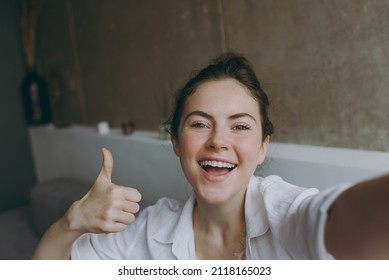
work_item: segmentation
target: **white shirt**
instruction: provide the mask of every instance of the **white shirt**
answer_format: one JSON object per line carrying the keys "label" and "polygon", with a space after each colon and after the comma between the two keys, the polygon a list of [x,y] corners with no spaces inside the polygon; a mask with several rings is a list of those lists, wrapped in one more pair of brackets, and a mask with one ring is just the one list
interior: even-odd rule
{"label": "white shirt", "polygon": [[[245,210],[247,239],[246,240],[246,259],[327,259],[331,258],[325,247],[324,240],[324,229],[328,210],[334,201],[348,186],[346,185],[328,189],[322,192],[312,188],[303,188],[295,186],[284,181],[279,176],[270,176],[265,178],[252,176],[246,193]],[[195,197],[193,193],[185,203],[176,200],[165,198],[160,199],[155,205],[148,207],[141,212],[134,222],[121,232],[108,234],[84,234],[73,244],[71,255],[72,259],[192,259],[196,259],[192,218]]]}

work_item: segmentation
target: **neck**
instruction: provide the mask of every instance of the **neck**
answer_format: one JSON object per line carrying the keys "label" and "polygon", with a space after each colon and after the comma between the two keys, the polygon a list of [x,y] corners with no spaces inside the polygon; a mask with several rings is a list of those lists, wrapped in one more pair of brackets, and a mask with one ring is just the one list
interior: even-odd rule
{"label": "neck", "polygon": [[238,203],[229,203],[229,205],[206,205],[200,201],[196,201],[193,214],[193,219],[194,227],[198,230],[204,232],[223,231],[230,231],[231,229],[235,229],[245,227],[245,219],[244,202],[244,198]]}
{"label": "neck", "polygon": [[195,236],[195,240],[196,254],[202,258],[207,259],[233,259],[237,258],[237,254],[244,252],[244,248],[246,233],[245,213],[244,209],[245,205],[245,192],[242,197],[235,201],[221,205],[209,205],[197,200],[193,212],[193,225]]}

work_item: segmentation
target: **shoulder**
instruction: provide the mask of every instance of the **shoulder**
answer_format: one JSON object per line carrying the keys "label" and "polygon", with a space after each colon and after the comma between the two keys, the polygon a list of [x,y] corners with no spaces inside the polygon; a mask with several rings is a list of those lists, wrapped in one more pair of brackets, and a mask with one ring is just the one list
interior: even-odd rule
{"label": "shoulder", "polygon": [[331,187],[320,192],[315,188],[308,188],[300,187],[285,181],[280,176],[270,176],[265,178],[259,177],[252,178],[249,187],[252,197],[255,197],[255,201],[259,201],[256,205],[263,205],[264,218],[268,223],[272,237],[281,249],[280,250],[293,259],[325,259],[329,257],[325,247],[324,240],[325,225],[327,217],[328,210],[336,197],[347,188],[348,184]]}
{"label": "shoulder", "polygon": [[309,188],[301,187],[285,181],[279,176],[275,175],[271,175],[266,177],[258,177],[254,175],[249,184],[253,184],[257,186],[262,194],[267,195],[276,195],[279,197],[293,197],[302,193],[308,193],[315,194],[319,192],[316,188]]}
{"label": "shoulder", "polygon": [[306,188],[295,185],[286,181],[282,178],[280,176],[274,175],[269,175],[271,176],[263,177],[259,177],[255,176],[254,179],[257,185],[259,185],[263,192],[264,191],[270,191],[272,187],[273,188],[277,188],[279,190],[285,190],[289,191],[298,192],[303,191],[308,189],[310,188]]}
{"label": "shoulder", "polygon": [[161,224],[165,224],[168,220],[177,219],[181,213],[185,202],[165,197],[160,199],[153,205],[147,207],[142,210],[141,211],[138,218],[141,219],[145,219],[149,220],[152,219],[154,223]]}
{"label": "shoulder", "polygon": [[147,207],[140,212],[138,216],[135,220],[134,225],[131,229],[133,231],[143,231],[147,232],[152,235],[168,235],[173,232],[181,217],[184,207],[187,202],[173,199],[169,198],[161,198],[153,205]]}
{"label": "shoulder", "polygon": [[319,191],[315,188],[308,188],[300,187],[285,181],[279,176],[272,175],[265,177],[253,177],[250,182],[251,188],[254,188],[262,198],[264,202],[267,211],[280,213],[285,211],[290,212],[294,212],[296,209],[306,198],[311,197],[319,193]]}
{"label": "shoulder", "polygon": [[182,208],[185,202],[183,201],[178,200],[170,198],[164,197],[159,199],[158,199],[156,203],[153,205],[147,207],[144,209],[151,212],[160,211],[167,211],[174,212],[181,211]]}

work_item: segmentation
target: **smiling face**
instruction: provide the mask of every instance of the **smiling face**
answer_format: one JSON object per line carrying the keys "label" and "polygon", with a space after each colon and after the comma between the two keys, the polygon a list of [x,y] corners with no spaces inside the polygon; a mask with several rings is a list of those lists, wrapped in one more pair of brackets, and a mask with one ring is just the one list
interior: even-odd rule
{"label": "smiling face", "polygon": [[232,78],[223,80],[206,82],[200,85],[194,93],[187,98],[180,122],[178,136],[172,140],[175,153],[179,156],[182,168],[189,182],[195,190],[197,201],[203,201],[209,204],[218,204],[230,201],[241,200],[244,196],[249,181],[257,166],[262,163],[265,157],[268,139],[262,142],[262,129],[258,103],[244,86]]}

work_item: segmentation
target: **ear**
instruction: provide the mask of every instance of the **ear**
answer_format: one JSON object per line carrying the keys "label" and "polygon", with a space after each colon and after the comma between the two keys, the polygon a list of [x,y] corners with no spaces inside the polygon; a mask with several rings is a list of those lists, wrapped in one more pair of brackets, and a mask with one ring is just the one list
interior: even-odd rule
{"label": "ear", "polygon": [[270,136],[267,136],[263,141],[261,145],[260,152],[259,151],[258,165],[262,164],[264,161],[265,160],[268,147],[270,140]]}
{"label": "ear", "polygon": [[171,140],[174,152],[175,152],[176,156],[180,157],[179,156],[179,145],[177,136],[171,136]]}

